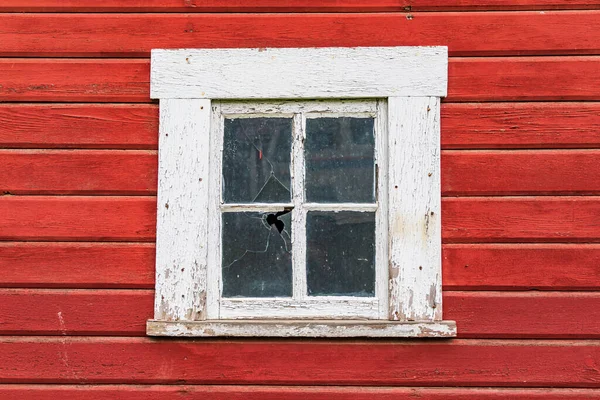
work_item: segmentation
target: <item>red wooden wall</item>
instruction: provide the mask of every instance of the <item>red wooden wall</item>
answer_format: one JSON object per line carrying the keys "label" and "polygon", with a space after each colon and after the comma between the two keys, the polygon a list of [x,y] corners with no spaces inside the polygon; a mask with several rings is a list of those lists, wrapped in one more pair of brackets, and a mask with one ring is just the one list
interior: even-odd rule
{"label": "red wooden wall", "polygon": [[[0,367],[0,398],[5,399],[375,399],[600,399],[600,219],[600,0],[1,0],[0,5]],[[459,338],[452,340],[158,340],[145,337],[145,320],[152,316],[154,262],[157,126],[157,105],[149,99],[149,51],[153,48],[205,47],[449,45],[449,94],[442,106],[444,315],[458,322]]]}

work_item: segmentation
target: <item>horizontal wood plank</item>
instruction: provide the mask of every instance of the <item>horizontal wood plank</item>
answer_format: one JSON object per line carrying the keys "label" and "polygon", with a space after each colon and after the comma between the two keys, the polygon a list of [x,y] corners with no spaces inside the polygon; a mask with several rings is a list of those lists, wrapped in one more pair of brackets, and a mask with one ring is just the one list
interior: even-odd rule
{"label": "horizontal wood plank", "polygon": [[[594,291],[600,289],[600,245],[590,244],[447,244],[443,246],[443,281],[445,290],[581,290]],[[137,243],[80,243],[6,242],[0,244],[0,287],[49,288],[154,288],[154,245]]]}
{"label": "horizontal wood plank", "polygon": [[503,148],[592,148],[600,146],[600,103],[562,102],[558,103],[548,102],[546,103],[469,103],[459,104],[447,103],[442,105],[441,115],[442,121],[442,149]]}
{"label": "horizontal wood plank", "polygon": [[6,337],[0,340],[0,383],[54,383],[219,384],[268,384],[396,386],[437,386],[441,385],[468,386],[536,387],[542,386],[593,388],[600,387],[600,341],[469,340],[419,341],[237,341],[189,340],[181,341],[141,338],[118,338],[62,337]]}
{"label": "horizontal wood plank", "polygon": [[[588,56],[571,57],[451,58],[449,62],[449,82],[447,102],[490,101],[513,101],[600,100],[600,57]],[[0,59],[0,101],[7,102],[51,102],[149,102],[149,60],[133,59],[39,59]]]}
{"label": "horizontal wood plank", "polygon": [[[515,195],[600,194],[600,150],[463,151],[444,150],[442,154],[442,194],[446,196]],[[83,150],[0,150],[0,192],[14,194],[74,194],[97,195],[156,195],[157,179],[157,156],[155,151]]]}
{"label": "horizontal wood plank", "polygon": [[0,397],[7,399],[36,400],[46,400],[50,398],[63,398],[71,400],[112,400],[116,399],[139,400],[204,400],[208,397],[212,400],[279,400],[283,398],[290,400],[413,400],[462,400],[466,399],[493,400],[510,398],[512,400],[584,400],[600,398],[600,391],[592,389],[510,388],[446,388],[400,387],[292,386],[284,386],[192,385],[157,385],[145,386],[123,385],[55,385],[16,384],[12,385],[0,385]]}
{"label": "horizontal wood plank", "polygon": [[251,2],[243,2],[236,0],[128,0],[125,4],[120,0],[4,0],[0,6],[0,12],[184,12],[188,13],[203,12],[330,12],[367,12],[400,11],[457,10],[465,11],[474,10],[507,10],[592,9],[600,6],[599,0],[515,0],[508,2],[501,0],[379,0],[372,1],[364,0],[290,0],[283,2],[276,0],[255,0]]}
{"label": "horizontal wood plank", "polygon": [[17,240],[84,241],[151,241],[155,240],[156,222],[156,197],[55,197],[35,196],[31,197],[3,196],[0,199],[0,240]]}
{"label": "horizontal wood plank", "polygon": [[600,338],[600,311],[597,311],[600,306],[600,294],[589,292],[451,292],[444,292],[444,319],[457,321],[459,337],[470,338]]}
{"label": "horizontal wood plank", "polygon": [[[442,202],[442,237],[446,243],[490,242],[600,242],[600,199],[596,197],[565,197],[445,198]],[[21,196],[1,196],[0,201],[0,241],[153,241],[155,236],[156,197],[83,197]]]}
{"label": "horizontal wood plank", "polygon": [[155,268],[155,244],[133,243],[50,243],[28,242],[0,243],[0,287],[86,288],[154,288]]}
{"label": "horizontal wood plank", "polygon": [[525,290],[529,289],[544,290],[598,290],[600,286],[600,245],[592,244],[445,244],[443,248],[443,282],[445,290]]}
{"label": "horizontal wood plank", "polygon": [[[549,148],[600,148],[600,103],[578,102],[559,102],[554,103],[446,103],[442,105],[441,116],[442,136],[442,149]],[[0,148],[27,148],[156,149],[158,134],[158,109],[155,105],[139,104],[9,104],[0,104]]]}
{"label": "horizontal wood plank", "polygon": [[442,151],[442,194],[448,196],[483,195],[523,195],[534,194],[538,195],[567,194],[600,194],[600,150],[562,150],[494,151]]}
{"label": "horizontal wood plank", "polygon": [[262,47],[345,47],[368,46],[448,46],[450,56],[551,55],[600,54],[600,33],[594,28],[600,24],[600,10],[585,11],[548,11],[444,13],[299,14],[80,14],[75,18],[70,14],[0,14],[0,56],[19,57],[35,56],[50,57],[148,57],[151,49]]}
{"label": "horizontal wood plank", "polygon": [[596,73],[600,67],[600,57],[520,57],[510,58],[499,57],[495,58],[459,58],[451,59],[449,63],[449,84],[447,101],[451,102],[480,101],[526,101],[591,100],[597,99],[600,86],[600,74]]}
{"label": "horizontal wood plank", "polygon": [[67,59],[0,59],[0,102],[29,101],[60,102],[150,102],[149,93],[150,67],[149,60],[123,60]]}
{"label": "horizontal wood plank", "polygon": [[158,134],[158,109],[155,105],[113,104],[108,105],[88,104],[0,104],[0,148],[77,148],[156,149]]}
{"label": "horizontal wood plank", "polygon": [[139,195],[156,194],[157,178],[157,151],[108,151],[86,150],[81,151],[61,150],[0,150],[0,191],[5,193],[20,194],[36,193],[41,194],[93,194],[116,195],[120,194]]}
{"label": "horizontal wood plank", "polygon": [[596,197],[551,197],[489,198],[480,197],[476,198],[445,198],[442,203],[442,239],[447,243],[486,242],[598,242],[600,230],[600,200]]}
{"label": "horizontal wood plank", "polygon": [[[600,292],[484,292],[444,291],[444,319],[456,321],[460,338],[545,338],[568,339],[600,339]],[[0,310],[0,335],[85,335],[146,336],[146,320],[152,319],[154,292],[149,290],[0,289],[0,301],[3,306]]]}

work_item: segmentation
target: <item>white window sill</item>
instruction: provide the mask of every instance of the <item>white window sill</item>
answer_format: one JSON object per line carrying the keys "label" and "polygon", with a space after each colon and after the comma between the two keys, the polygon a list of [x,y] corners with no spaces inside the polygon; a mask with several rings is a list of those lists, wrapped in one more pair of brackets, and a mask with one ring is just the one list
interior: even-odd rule
{"label": "white window sill", "polygon": [[169,322],[165,321],[149,320],[147,324],[147,336],[203,337],[312,337],[343,338],[356,337],[389,338],[445,338],[456,337],[457,331],[455,321],[417,322],[398,322],[379,320],[362,321],[358,320],[222,320],[184,322],[180,321]]}

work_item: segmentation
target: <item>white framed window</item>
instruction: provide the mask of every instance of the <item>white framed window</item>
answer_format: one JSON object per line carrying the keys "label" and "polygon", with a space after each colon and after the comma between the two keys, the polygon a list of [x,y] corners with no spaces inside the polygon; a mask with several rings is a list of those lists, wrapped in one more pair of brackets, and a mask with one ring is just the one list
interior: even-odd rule
{"label": "white framed window", "polygon": [[447,85],[447,49],[443,47],[384,47],[362,48],[153,50],[152,55],[151,96],[160,100],[160,118],[155,317],[146,324],[148,335],[167,336],[455,337],[456,323],[441,319],[441,219],[439,119],[439,105]]}

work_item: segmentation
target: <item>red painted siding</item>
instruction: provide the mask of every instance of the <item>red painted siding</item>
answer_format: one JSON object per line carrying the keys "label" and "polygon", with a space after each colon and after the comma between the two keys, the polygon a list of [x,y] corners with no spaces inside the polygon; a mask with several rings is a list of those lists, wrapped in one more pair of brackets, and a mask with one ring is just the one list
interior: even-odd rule
{"label": "red painted siding", "polygon": [[[0,201],[0,398],[5,399],[294,399],[565,399],[600,399],[600,73],[600,0],[258,0],[3,0],[0,9]],[[156,165],[158,109],[149,98],[149,49],[156,47],[336,46],[449,45],[449,94],[442,105],[443,267],[445,317],[457,321],[460,337],[454,340],[371,341],[361,340],[159,340],[145,337],[145,322],[153,308]]]}

